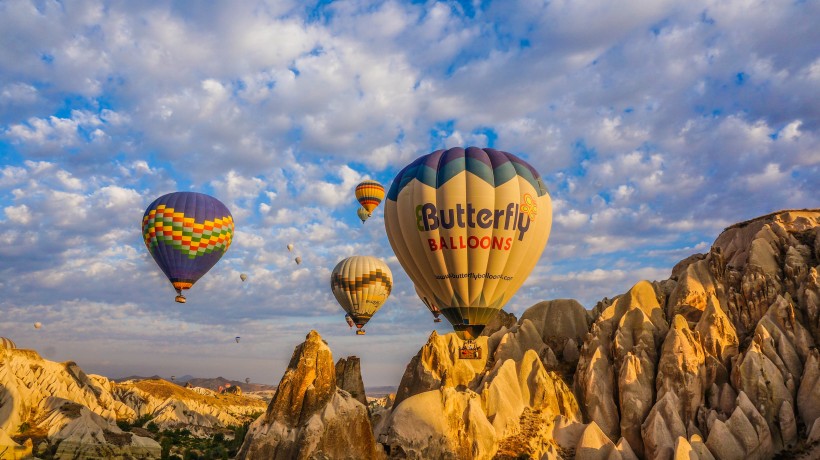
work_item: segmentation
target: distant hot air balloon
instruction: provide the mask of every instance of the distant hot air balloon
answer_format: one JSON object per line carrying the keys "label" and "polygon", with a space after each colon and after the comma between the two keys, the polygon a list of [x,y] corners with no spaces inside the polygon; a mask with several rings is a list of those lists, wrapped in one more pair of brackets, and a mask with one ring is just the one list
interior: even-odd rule
{"label": "distant hot air balloon", "polygon": [[434,316],[434,322],[438,323],[442,321],[439,317],[441,314],[441,310],[429,299],[422,294],[417,287],[415,289],[417,294],[422,301],[427,307]]}
{"label": "distant hot air balloon", "polygon": [[173,375],[172,374],[171,379],[172,382],[175,381],[175,376]]}
{"label": "distant hot air balloon", "polygon": [[367,212],[369,218],[374,210],[384,198],[385,194],[385,189],[380,183],[374,180],[364,180],[355,188],[355,195],[358,201]]}
{"label": "distant hot air balloon", "polygon": [[245,282],[246,281],[248,277],[247,274],[243,273],[239,275],[241,276],[240,277],[241,281]]}
{"label": "distant hot air balloon", "polygon": [[514,155],[496,150],[471,147],[436,151],[417,159],[400,171],[391,185],[385,205],[385,225],[389,241],[400,263],[416,286],[420,294],[439,308],[461,338],[468,341],[467,348],[479,352],[472,341],[516,292],[538,261],[549,237],[552,219],[551,198],[539,174],[533,167]]}
{"label": "distant hot air balloon", "polygon": [[345,320],[350,328],[352,328],[355,324],[353,321],[353,320],[349,314],[346,314],[345,316]]}
{"label": "distant hot air balloon", "polygon": [[387,299],[392,289],[392,274],[386,263],[374,257],[364,256],[354,256],[338,262],[331,275],[331,289],[338,302],[350,317],[357,327],[357,334],[362,335],[366,332],[362,328]]}
{"label": "distant hot air balloon", "polygon": [[240,342],[240,338],[242,337],[238,336],[236,337],[235,338],[236,343],[239,343]]}
{"label": "distant hot air balloon", "polygon": [[248,376],[245,380],[246,384],[249,384],[251,380]]}
{"label": "distant hot air balloon", "polygon": [[35,322],[34,324],[34,328],[36,329],[40,329],[42,327],[42,323],[40,322]]}
{"label": "distant hot air balloon", "polygon": [[360,207],[357,211],[357,215],[362,222],[362,224],[370,217],[370,213],[363,207]]}
{"label": "distant hot air balloon", "polygon": [[294,246],[292,243],[289,243],[287,246],[287,248],[289,252],[293,250]]}
{"label": "distant hot air balloon", "polygon": [[142,222],[142,231],[145,244],[154,259],[177,291],[176,301],[182,303],[187,302],[181,291],[191,288],[196,281],[213,267],[230,246],[234,231],[234,225],[230,211],[219,200],[204,194],[193,192],[174,192],[156,199],[145,211]]}
{"label": "distant hot air balloon", "polygon": [[303,259],[299,256],[298,256],[294,259],[297,265],[301,264],[302,260]]}

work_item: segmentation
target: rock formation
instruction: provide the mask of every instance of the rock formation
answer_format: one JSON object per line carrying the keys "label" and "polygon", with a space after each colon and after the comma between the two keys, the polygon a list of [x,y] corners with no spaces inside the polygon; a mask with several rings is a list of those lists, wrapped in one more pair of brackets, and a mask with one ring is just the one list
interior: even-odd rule
{"label": "rock formation", "polygon": [[74,362],[58,363],[43,359],[35,351],[5,347],[0,348],[0,459],[13,458],[31,454],[33,444],[38,450],[54,450],[56,458],[160,458],[160,445],[152,438],[121,430],[117,421],[133,423],[138,418],[151,420],[161,428],[185,428],[194,433],[210,436],[218,429],[231,425],[241,425],[253,412],[261,412],[266,405],[260,400],[230,395],[222,397],[204,396],[162,380],[116,383],[102,376],[86,375]]}
{"label": "rock formation", "polygon": [[808,444],[820,438],[820,319],[820,210],[782,211],[731,226],[719,236],[707,254],[696,254],[677,263],[667,281],[639,281],[627,292],[601,301],[589,312],[572,300],[554,300],[533,305],[513,324],[506,315],[479,343],[487,352],[482,360],[464,361],[456,358],[460,341],[454,334],[432,335],[406,368],[391,412],[381,413],[374,431],[390,458],[593,458],[690,459],[771,458],[784,451],[810,449],[808,455],[820,457],[820,448]]}
{"label": "rock formation", "polygon": [[[551,436],[555,417],[559,417],[571,424],[580,421],[581,412],[571,389],[554,370],[562,363],[535,324],[543,325],[543,319],[534,314],[530,317],[523,318],[509,329],[505,326],[489,337],[479,337],[477,343],[488,353],[480,360],[462,360],[457,358],[462,341],[453,334],[441,336],[433,331],[427,343],[411,361],[402,379],[392,411],[375,429],[380,443],[392,458],[465,458],[488,459],[494,456],[521,455],[538,458],[559,448]],[[580,328],[586,328],[588,321],[583,308],[576,302],[557,302],[553,308],[568,318],[576,318],[580,308]],[[585,334],[583,330],[576,336],[549,335],[550,343],[562,354],[567,342]]]}
{"label": "rock formation", "polygon": [[337,362],[335,367],[336,377],[336,383],[339,388],[348,392],[354,398],[367,407],[368,404],[365,392],[364,384],[361,376],[360,359],[354,355],[346,358],[342,358]]}
{"label": "rock formation", "polygon": [[[337,368],[333,363],[332,353],[316,331],[310,331],[305,342],[296,347],[289,365],[265,414],[257,419],[251,426],[238,455],[237,459],[375,459],[378,454],[366,406],[346,391],[337,387]],[[345,379],[356,380],[355,376],[347,375]],[[343,372],[346,364],[342,364],[338,369]]]}

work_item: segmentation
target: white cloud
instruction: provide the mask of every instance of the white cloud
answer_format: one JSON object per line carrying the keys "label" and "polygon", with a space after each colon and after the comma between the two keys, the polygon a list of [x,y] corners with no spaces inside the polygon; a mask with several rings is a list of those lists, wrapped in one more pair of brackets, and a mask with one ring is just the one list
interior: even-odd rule
{"label": "white cloud", "polygon": [[7,218],[13,223],[17,224],[26,225],[30,223],[32,219],[32,215],[28,207],[24,204],[17,206],[9,206],[4,208],[4,212]]}

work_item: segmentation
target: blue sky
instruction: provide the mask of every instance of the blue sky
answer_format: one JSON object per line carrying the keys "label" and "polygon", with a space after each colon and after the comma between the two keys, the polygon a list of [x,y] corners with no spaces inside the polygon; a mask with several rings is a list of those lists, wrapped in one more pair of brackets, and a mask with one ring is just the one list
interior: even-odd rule
{"label": "blue sky", "polygon": [[[491,146],[526,158],[544,176],[554,203],[553,233],[538,266],[506,308],[518,314],[541,299],[575,298],[591,309],[598,300],[624,292],[640,279],[665,280],[678,260],[706,250],[725,226],[779,209],[818,207],[820,152],[820,39],[818,2],[713,1],[356,1],[195,2],[7,1],[0,3],[0,333],[55,360],[76,360],[86,371],[115,377],[133,374],[218,376],[277,384],[294,348],[313,327],[330,343],[336,357],[360,355],[366,385],[397,385],[405,366],[436,326],[389,248],[380,207],[364,226],[357,220],[353,189],[360,180],[371,177],[388,186],[397,172],[416,157],[445,146]],[[184,306],[173,302],[173,291],[144,248],[139,227],[143,211],[154,198],[175,190],[205,191],[230,207],[237,225],[234,243],[221,262],[196,284]],[[394,293],[360,338],[349,331],[329,288],[329,272],[344,256],[374,255],[387,260],[395,276]],[[304,262],[297,267],[285,247],[291,241]]]}

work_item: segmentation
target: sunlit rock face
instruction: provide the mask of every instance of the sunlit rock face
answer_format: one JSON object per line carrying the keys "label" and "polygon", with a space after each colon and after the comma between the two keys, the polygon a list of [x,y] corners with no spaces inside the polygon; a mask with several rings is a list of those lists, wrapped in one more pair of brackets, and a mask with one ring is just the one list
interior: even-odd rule
{"label": "sunlit rock face", "polygon": [[160,458],[160,444],[153,439],[121,430],[116,421],[134,422],[138,417],[145,417],[162,428],[185,428],[193,433],[208,436],[230,425],[242,425],[252,414],[262,412],[266,405],[261,400],[232,395],[217,398],[213,395],[203,395],[163,380],[146,380],[118,383],[101,376],[85,374],[74,362],[58,363],[42,359],[35,351],[5,347],[0,350],[0,453],[0,459],[20,457],[31,449],[36,439],[35,454],[42,450],[54,452],[55,458]]}
{"label": "sunlit rock face", "polygon": [[[45,435],[49,443],[57,446],[56,453],[57,458],[114,458],[126,455],[142,458],[160,458],[160,445],[152,439],[123,432],[116,424],[117,419],[134,420],[135,410],[116,399],[112,394],[96,377],[86,375],[74,362],[58,363],[45,360],[32,350],[0,348],[0,432],[0,443],[10,447],[9,456],[20,448],[8,443],[8,436],[31,432]],[[28,440],[29,453],[32,443]]]}
{"label": "sunlit rock face", "polygon": [[[346,391],[337,387],[337,368],[334,364],[331,351],[315,330],[307,335],[305,342],[297,346],[288,367],[266,412],[251,425],[237,458],[244,459],[367,459],[379,458],[366,406]],[[345,379],[361,381],[361,376],[351,375],[356,366],[347,370]],[[344,376],[345,363],[339,369]]]}
{"label": "sunlit rock face", "polygon": [[374,433],[390,458],[591,458],[690,459],[771,458],[784,451],[807,448],[807,440],[820,440],[820,354],[816,346],[820,337],[820,209],[779,212],[728,227],[717,239],[708,253],[690,256],[673,267],[669,280],[637,282],[628,292],[601,300],[590,312],[570,299],[541,302],[523,313],[517,322],[499,321],[496,330],[478,343],[488,352],[480,361],[458,360],[459,341],[454,334],[433,334],[407,367],[391,412],[382,415]]}

